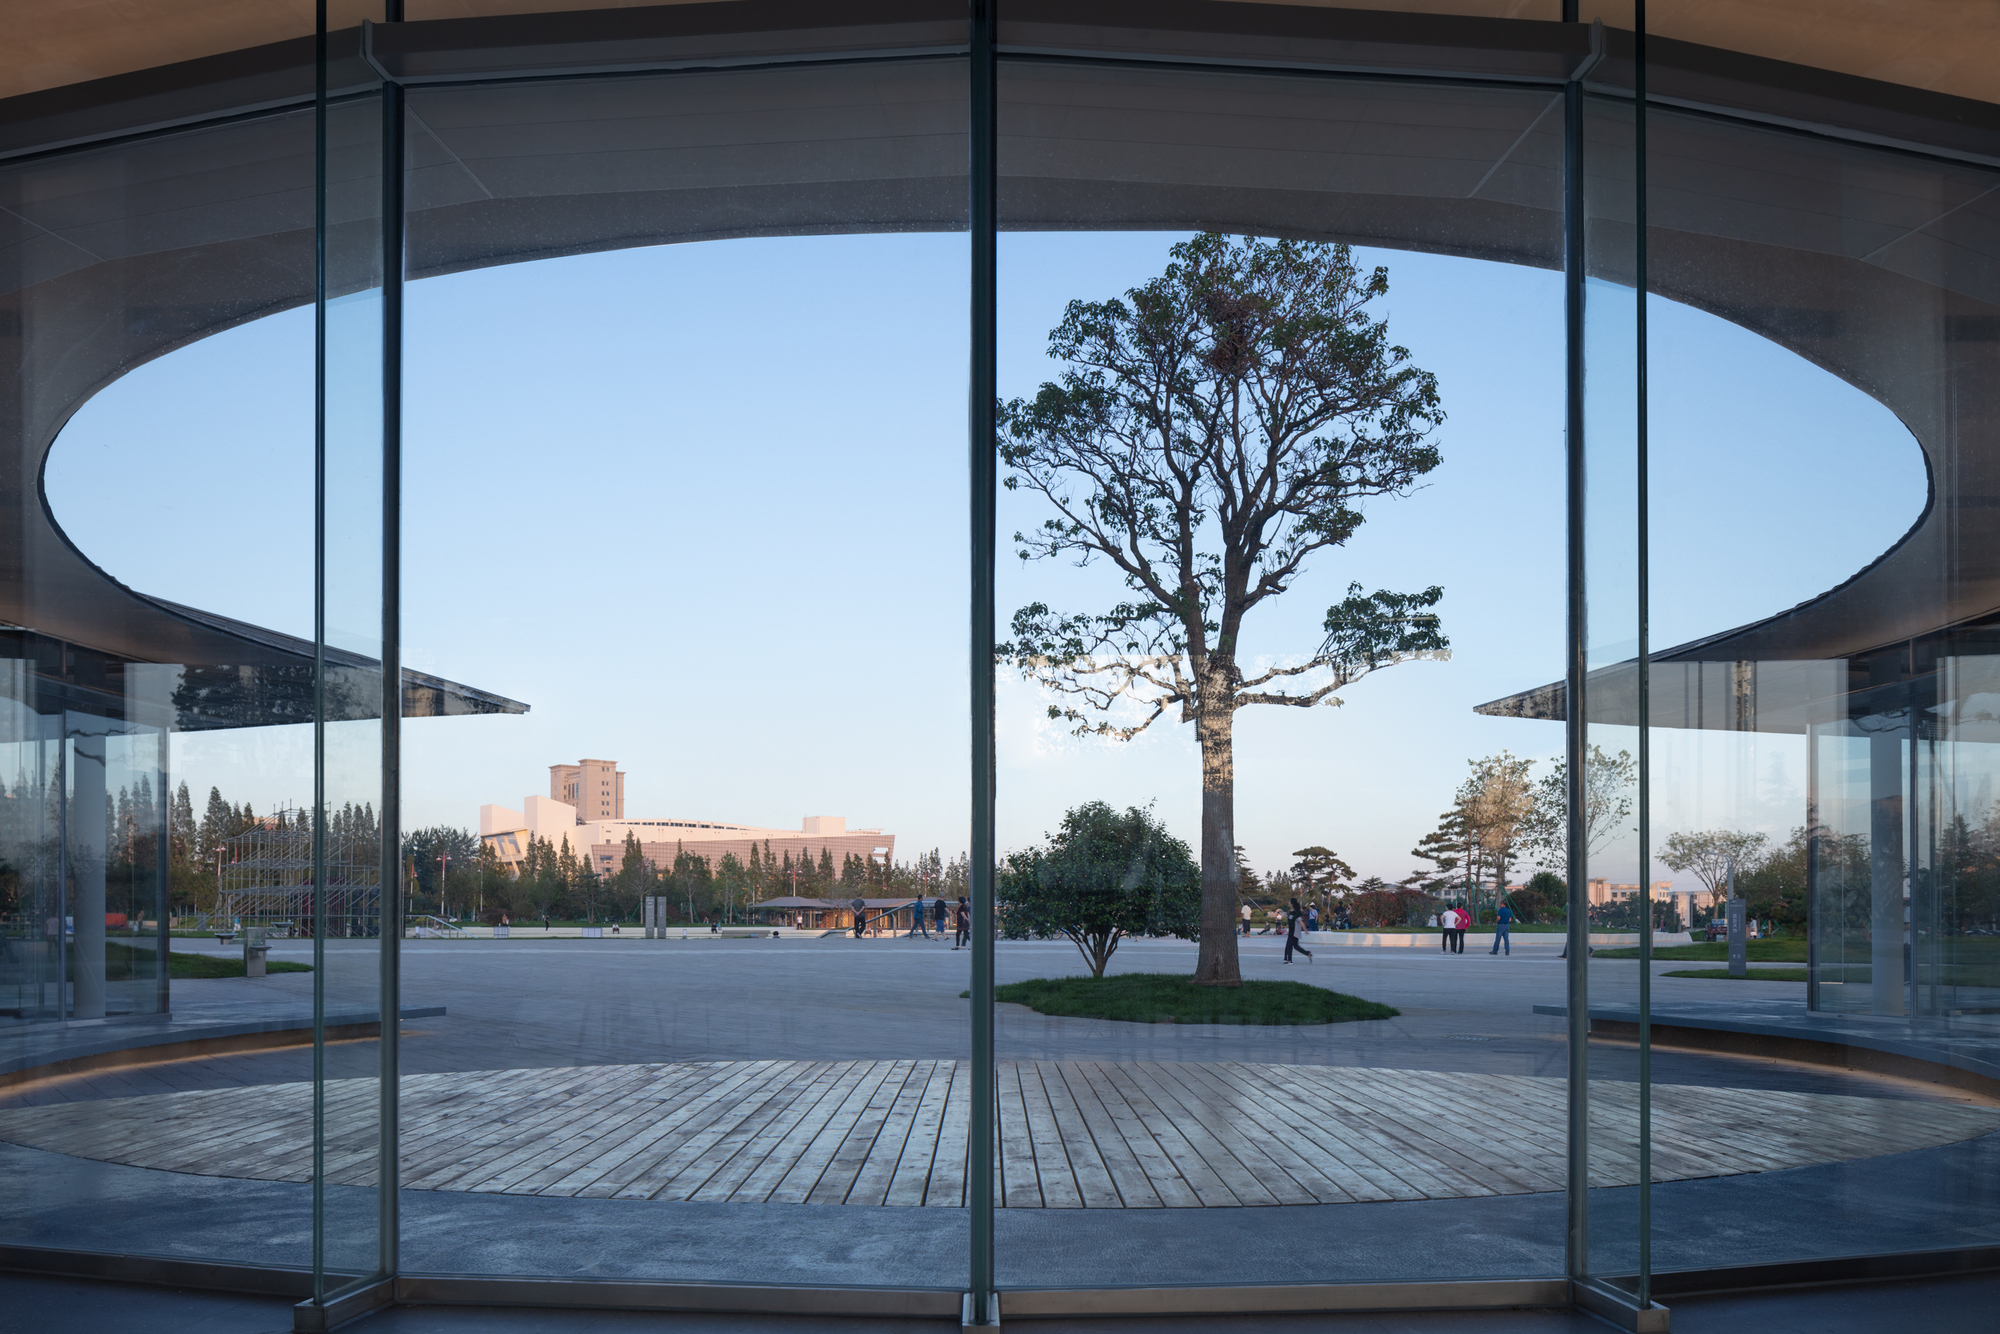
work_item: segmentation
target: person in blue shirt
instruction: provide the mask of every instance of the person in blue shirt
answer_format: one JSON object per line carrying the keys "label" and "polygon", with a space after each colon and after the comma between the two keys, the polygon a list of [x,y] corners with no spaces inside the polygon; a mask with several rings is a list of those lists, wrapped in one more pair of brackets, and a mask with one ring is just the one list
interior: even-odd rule
{"label": "person in blue shirt", "polygon": [[1511,958],[1510,926],[1514,917],[1513,910],[1503,901],[1498,908],[1496,916],[1496,925],[1493,947],[1490,953],[1499,954],[1504,944],[1507,956]]}

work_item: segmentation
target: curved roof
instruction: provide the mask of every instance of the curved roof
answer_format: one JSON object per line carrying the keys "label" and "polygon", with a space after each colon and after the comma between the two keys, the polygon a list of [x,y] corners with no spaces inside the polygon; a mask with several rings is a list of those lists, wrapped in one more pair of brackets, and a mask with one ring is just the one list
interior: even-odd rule
{"label": "curved roof", "polygon": [[[362,88],[382,68],[410,86],[409,264],[414,277],[583,251],[731,236],[963,227],[965,218],[963,8],[930,0],[872,0],[830,28],[817,5],[743,1],[414,22],[334,35],[335,85]],[[1711,637],[1702,652],[1726,659],[1834,659],[2000,608],[2000,452],[1986,441],[2000,421],[2000,108],[1993,103],[1662,39],[1650,44],[1649,89],[1668,106],[1650,119],[1653,290],[1749,327],[1853,383],[1897,412],[1926,452],[1935,488],[1927,515],[1897,548],[1840,588],[1758,624]],[[1013,228],[1236,229],[1444,252],[1550,267],[1560,263],[1560,131],[1553,91],[1592,54],[1586,29],[1545,22],[1181,0],[1128,4],[1035,2],[1002,9],[1002,225]],[[0,234],[0,312],[39,349],[31,380],[0,387],[0,619],[148,661],[234,661],[212,625],[121,589],[66,544],[39,500],[40,460],[75,407],[132,366],[219,329],[311,300],[311,43],[283,42],[0,101],[0,198],[14,231]],[[372,130],[360,113],[335,116],[330,246],[367,244]],[[1629,39],[1613,31],[1590,84],[1613,95],[1630,82]],[[233,113],[249,118],[152,138],[142,133]],[[1724,7],[1656,6],[1689,22]],[[1393,80],[1315,77],[1369,72],[1439,76]],[[1631,224],[1611,214],[1592,223],[1608,239]],[[48,145],[100,145],[49,156]]]}
{"label": "curved roof", "polygon": [[[1969,25],[1964,0],[1758,0],[1652,0],[1648,26],[1661,37],[1975,99],[1992,100],[2000,69],[2000,27]],[[6,25],[11,40],[0,52],[0,99],[312,36],[315,18],[310,0],[76,0],[60,5],[10,0]],[[1561,0],[1256,0],[1260,7],[1380,12],[1385,14],[1551,21],[1561,18]],[[669,7],[656,0],[405,0],[405,18],[417,22]],[[383,14],[382,0],[328,0],[330,27],[347,28]],[[1580,18],[1631,28],[1632,0],[1581,0]],[[842,17],[863,23],[884,6],[848,4]],[[1038,8],[1017,3],[1002,4],[1002,21]],[[769,4],[742,4],[769,13]]]}

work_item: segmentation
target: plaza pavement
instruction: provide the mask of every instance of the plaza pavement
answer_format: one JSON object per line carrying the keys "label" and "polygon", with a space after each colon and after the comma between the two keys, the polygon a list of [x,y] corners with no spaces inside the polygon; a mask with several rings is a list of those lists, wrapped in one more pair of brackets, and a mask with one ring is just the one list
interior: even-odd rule
{"label": "plaza pavement", "polygon": [[[446,1015],[404,1023],[403,1070],[420,1073],[691,1060],[965,1059],[969,955],[923,939],[536,940],[527,931],[509,941],[404,941],[403,1003],[447,1009]],[[963,1211],[557,1199],[405,1192],[404,1262],[407,1269],[799,1282],[959,1283],[965,1244]],[[1557,1272],[1561,1264],[1562,1196],[1179,1211],[1007,1210],[999,1221],[1003,1277],[1008,1284],[1315,1280]],[[1549,951],[1444,956],[1434,949],[1317,947],[1315,963],[1283,966],[1278,939],[1240,941],[1245,977],[1305,980],[1398,1006],[1397,1019],[1308,1028],[1135,1025],[1043,1016],[1006,1004],[995,1015],[1000,1058],[1271,1062],[1560,1076],[1566,1067],[1563,1022],[1532,1010],[1564,999],[1564,965]],[[1655,1188],[1660,1268],[1870,1250],[1999,1240],[2000,1135],[1913,1153]],[[297,1263],[308,1235],[307,1187],[120,1166],[0,1145],[0,1173],[17,1185],[0,1204],[0,1239]],[[102,1073],[9,1092],[8,1106],[295,1081],[310,1076],[309,1053],[295,1047]],[[1656,1081],[1887,1097],[1923,1096],[1909,1086],[1776,1062],[1662,1051],[1653,1058]],[[175,983],[176,1009],[296,1004],[311,997],[311,974]],[[1067,942],[1001,942],[995,955],[1001,982],[1081,970]],[[1655,978],[1656,1002],[1730,995],[1797,997],[1797,985]],[[330,991],[365,995],[373,975],[374,944],[328,941]],[[1134,941],[1119,949],[1113,970],[1183,971],[1193,964],[1191,943]],[[1594,1191],[1605,1246],[1618,1246],[1634,1191]],[[1592,961],[1597,999],[1636,989],[1636,961]],[[1623,1044],[1592,1043],[1594,1074],[1632,1079],[1636,1054]],[[372,1191],[331,1192],[363,1251]],[[1505,1159],[1515,1150],[1489,1126],[1459,1128],[1470,1152]],[[335,1073],[362,1074],[373,1064],[373,1042],[330,1048]],[[310,942],[277,942],[272,958],[310,958]],[[1244,1133],[1283,1136],[1282,1125]]]}

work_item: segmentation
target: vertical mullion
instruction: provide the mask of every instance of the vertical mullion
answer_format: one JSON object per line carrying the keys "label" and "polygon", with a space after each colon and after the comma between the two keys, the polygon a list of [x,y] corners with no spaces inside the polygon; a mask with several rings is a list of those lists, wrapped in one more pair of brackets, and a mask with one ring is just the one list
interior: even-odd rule
{"label": "vertical mullion", "polygon": [[986,1309],[994,1289],[994,1205],[996,1079],[993,1030],[995,802],[994,657],[996,514],[995,404],[997,389],[997,126],[994,0],[971,0],[971,30],[969,130],[970,342],[971,723],[971,1025],[971,1104],[968,1198],[971,1246],[969,1274],[976,1321],[996,1323],[998,1312]]}
{"label": "vertical mullion", "polygon": [[167,1017],[171,1012],[170,965],[171,935],[168,915],[171,908],[170,877],[171,796],[169,786],[171,729],[164,721],[158,731],[156,766],[160,787],[157,809],[156,869],[155,886],[156,918],[156,1013]]}
{"label": "vertical mullion", "polygon": [[1651,1302],[1651,1081],[1650,1012],[1653,947],[1650,847],[1650,748],[1648,326],[1646,35],[1645,0],[1634,0],[1634,105],[1636,444],[1637,667],[1639,896],[1642,903],[1638,1004],[1639,1082],[1638,1304],[1642,1310]]}
{"label": "vertical mullion", "polygon": [[[398,1131],[401,907],[400,790],[400,725],[402,702],[400,659],[400,513],[404,249],[405,93],[401,85],[386,78],[382,86],[382,347],[381,688],[380,870],[378,1155],[379,1273],[394,1276],[398,1267]],[[403,0],[385,0],[384,21],[403,21]]]}
{"label": "vertical mullion", "polygon": [[[1585,1278],[1588,1267],[1588,898],[1584,816],[1586,748],[1585,693],[1587,662],[1585,576],[1584,325],[1585,272],[1584,257],[1583,87],[1574,76],[1564,86],[1564,317],[1566,425],[1566,536],[1567,548],[1565,714],[1567,837],[1567,951],[1566,1000],[1568,1051],[1566,1264],[1571,1279]],[[1565,21],[1577,21],[1576,0],[1564,0]]]}
{"label": "vertical mullion", "polygon": [[327,255],[328,57],[326,0],[317,0],[315,48],[315,185],[314,260],[315,274],[314,355],[314,496],[313,857],[312,1244],[313,1299],[325,1301],[325,1020],[325,851],[326,579]]}

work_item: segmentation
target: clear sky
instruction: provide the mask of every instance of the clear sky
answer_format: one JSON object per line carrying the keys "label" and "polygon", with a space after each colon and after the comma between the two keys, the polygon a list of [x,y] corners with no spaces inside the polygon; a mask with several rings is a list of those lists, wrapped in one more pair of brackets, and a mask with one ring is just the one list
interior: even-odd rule
{"label": "clear sky", "polygon": [[[548,764],[614,758],[628,771],[628,813],[795,827],[810,812],[896,832],[899,856],[966,847],[966,240],[961,234],[731,240],[551,260],[421,281],[408,290],[404,637],[408,665],[529,702],[527,716],[416,720],[406,725],[405,825],[476,824],[478,805],[546,791]],[[1362,873],[1399,879],[1472,758],[1503,749],[1544,760],[1561,749],[1557,725],[1474,716],[1473,705],[1560,677],[1563,575],[1560,289],[1555,273],[1385,250],[1392,336],[1441,379],[1443,465],[1414,497],[1374,504],[1364,528],[1246,626],[1246,655],[1280,660],[1311,652],[1326,608],[1353,580],[1372,590],[1444,585],[1451,662],[1405,664],[1349,688],[1339,709],[1246,711],[1238,728],[1238,836],[1259,869],[1279,869],[1306,843],[1334,846]],[[1925,502],[1920,450],[1887,410],[1795,356],[1710,316],[1654,302],[1654,643],[1665,646],[1763,617],[1838,584],[1902,535]],[[311,319],[297,310],[213,337],[129,374],[80,410],[52,451],[45,482],[53,513],[82,551],[133,588],[300,635],[311,631]],[[1190,729],[1164,722],[1134,744],[1076,740],[1047,720],[1035,689],[1010,677],[999,693],[1001,846],[1033,840],[1076,801],[1154,802],[1173,827],[1198,842],[1198,768]],[[1044,346],[1068,299],[1118,294],[1161,269],[1169,236],[1047,233],[1002,238],[1002,393],[1027,394],[1054,370]],[[1677,738],[1656,775],[1666,827],[1748,811],[1779,835],[1802,818],[1798,759],[1781,739],[1742,753],[1705,736]],[[306,729],[282,728],[180,738],[176,776],[263,808],[311,798]],[[1019,563],[1005,547],[1000,567],[1001,619],[1028,600],[1090,610],[1118,595],[1102,571]],[[1027,496],[1002,494],[1002,537],[1042,517]],[[1602,515],[1596,539],[1615,545],[1628,512]],[[358,563],[338,572],[361,595],[373,574]],[[1744,804],[1709,797],[1723,771]]]}

